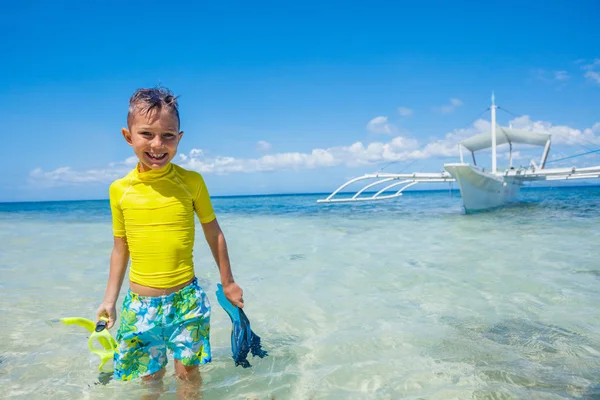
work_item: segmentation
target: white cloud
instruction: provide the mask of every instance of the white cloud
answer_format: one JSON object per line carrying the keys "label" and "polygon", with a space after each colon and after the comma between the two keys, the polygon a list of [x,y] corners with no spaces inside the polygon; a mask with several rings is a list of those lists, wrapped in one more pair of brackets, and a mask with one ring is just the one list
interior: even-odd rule
{"label": "white cloud", "polygon": [[109,163],[109,166],[113,167],[120,166],[133,166],[137,164],[138,160],[136,156],[132,156],[121,162],[117,162]]}
{"label": "white cloud", "polygon": [[550,122],[544,121],[532,121],[529,116],[525,115],[514,119],[511,122],[513,128],[544,133],[550,133],[552,136],[552,145],[575,145],[600,144],[600,137],[594,133],[600,133],[600,123],[596,123],[593,127],[582,130],[562,125],[553,126]]}
{"label": "white cloud", "polygon": [[90,169],[83,171],[77,171],[73,170],[69,167],[61,167],[54,170],[45,172],[40,168],[35,169],[30,173],[30,177],[39,187],[57,187],[76,184],[105,183],[109,183],[118,178],[126,174],[132,167],[124,167],[124,163],[116,163],[106,168],[94,169]]}
{"label": "white cloud", "polygon": [[211,173],[222,174],[243,172],[245,173],[308,168],[325,167],[331,166],[339,164],[329,150],[315,149],[310,153],[291,152],[269,155],[265,155],[259,158],[244,158],[222,157],[211,158],[190,156],[186,163],[181,166],[203,173]]}
{"label": "white cloud", "polygon": [[[518,160],[528,160],[530,156],[522,154],[520,151],[513,151],[512,154],[512,159],[513,161]],[[510,152],[506,152],[499,154],[499,159],[510,160],[511,156]]]}
{"label": "white cloud", "polygon": [[554,71],[554,76],[555,80],[560,81],[565,81],[571,78],[568,72],[563,70],[560,71]]}
{"label": "white cloud", "polygon": [[[589,64],[585,64],[581,67],[584,69],[593,69],[597,67],[600,67],[600,58],[596,58]],[[585,63],[585,60],[584,61]]]}
{"label": "white cloud", "polygon": [[596,58],[589,64],[585,64],[580,67],[587,72],[584,73],[584,77],[590,80],[599,85],[600,85],[600,58]]}
{"label": "white cloud", "polygon": [[472,136],[489,130],[491,125],[490,122],[482,119],[477,119],[471,127],[463,129],[456,129],[445,134],[443,138],[441,139],[434,140],[425,145],[422,150],[418,150],[412,153],[412,158],[420,158],[422,159],[438,157],[454,157],[459,155],[458,144],[461,141]]}
{"label": "white cloud", "polygon": [[583,76],[595,82],[600,85],[600,73],[595,71],[587,71]]}
{"label": "white cloud", "polygon": [[535,69],[533,72],[536,78],[540,80],[545,82],[554,83],[558,82],[563,83],[571,78],[571,75],[565,70],[558,70],[550,71],[542,69]]}
{"label": "white cloud", "polygon": [[392,135],[397,132],[397,128],[392,124],[388,123],[388,116],[378,116],[369,121],[366,127],[368,131],[372,133],[379,134],[385,134]]}
{"label": "white cloud", "polygon": [[262,141],[258,141],[256,145],[256,150],[260,152],[266,152],[270,150],[272,146],[270,143],[260,140]]}
{"label": "white cloud", "polygon": [[[440,139],[434,139],[423,145],[413,138],[397,136],[386,142],[377,141],[365,144],[358,141],[348,145],[331,147],[324,149],[316,148],[309,152],[289,152],[263,155],[257,158],[237,158],[225,156],[209,157],[200,149],[192,149],[186,154],[180,152],[178,165],[206,174],[250,173],[286,170],[294,170],[331,167],[341,165],[349,166],[368,165],[384,162],[412,160],[442,157],[458,157],[458,143],[465,138],[490,130],[490,122],[481,119],[474,122],[471,127],[464,129],[457,129],[447,133]],[[136,157],[131,157],[121,162],[111,163],[105,168],[82,170],[74,170],[69,167],[61,167],[49,172],[38,168],[30,172],[30,177],[35,184],[42,187],[96,183],[107,184],[124,175],[133,168],[137,161]],[[600,122],[583,130],[559,125],[555,126],[546,121],[534,121],[528,116],[522,116],[509,121],[514,128],[548,133],[552,134],[553,145],[582,145],[591,144],[600,145]],[[513,155],[515,159],[528,157],[518,153]],[[387,125],[387,119],[379,119],[380,124]]]}
{"label": "white cloud", "polygon": [[444,105],[436,108],[438,111],[444,114],[450,113],[454,111],[457,108],[463,105],[462,101],[456,98],[451,98],[450,100],[450,104]]}
{"label": "white cloud", "polygon": [[401,116],[405,116],[405,117],[413,115],[414,111],[412,109],[405,107],[400,106],[399,108],[398,106],[398,112]]}

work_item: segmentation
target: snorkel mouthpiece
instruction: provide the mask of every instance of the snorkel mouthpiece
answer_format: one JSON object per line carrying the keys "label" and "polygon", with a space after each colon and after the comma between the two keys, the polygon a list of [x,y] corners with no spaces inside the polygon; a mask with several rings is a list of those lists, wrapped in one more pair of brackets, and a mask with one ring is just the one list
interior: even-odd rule
{"label": "snorkel mouthpiece", "polygon": [[106,328],[108,323],[108,321],[105,317],[101,317],[101,318],[96,324],[95,328],[95,332],[100,332]]}

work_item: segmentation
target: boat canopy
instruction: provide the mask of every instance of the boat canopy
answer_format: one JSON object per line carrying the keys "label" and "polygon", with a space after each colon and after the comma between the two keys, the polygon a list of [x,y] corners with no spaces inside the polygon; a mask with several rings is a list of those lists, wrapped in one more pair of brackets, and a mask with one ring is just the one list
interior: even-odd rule
{"label": "boat canopy", "polygon": [[[516,143],[540,146],[545,146],[551,135],[545,133],[533,132],[498,126],[496,130],[496,144],[500,145],[508,143]],[[460,144],[472,152],[493,147],[492,146],[492,136],[491,132],[486,132],[472,137],[461,142]]]}

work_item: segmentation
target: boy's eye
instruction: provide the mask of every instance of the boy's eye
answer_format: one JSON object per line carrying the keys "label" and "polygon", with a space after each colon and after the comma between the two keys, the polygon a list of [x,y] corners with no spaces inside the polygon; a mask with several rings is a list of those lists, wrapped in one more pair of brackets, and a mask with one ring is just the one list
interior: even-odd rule
{"label": "boy's eye", "polygon": [[150,136],[151,134],[150,132],[146,132],[144,131],[145,132],[140,132],[141,135],[146,136]]}
{"label": "boy's eye", "polygon": [[175,135],[170,133],[166,133],[168,134],[164,134],[163,136],[168,139],[172,139],[175,138]]}

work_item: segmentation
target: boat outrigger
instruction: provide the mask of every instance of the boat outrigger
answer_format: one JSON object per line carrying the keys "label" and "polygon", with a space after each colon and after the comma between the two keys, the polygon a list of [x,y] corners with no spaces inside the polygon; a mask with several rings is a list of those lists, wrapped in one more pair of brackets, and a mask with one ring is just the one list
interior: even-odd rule
{"label": "boat outrigger", "polygon": [[[419,183],[432,182],[457,182],[459,187],[465,212],[489,210],[515,201],[525,182],[600,178],[600,166],[580,168],[576,167],[560,168],[545,168],[551,144],[551,134],[534,132],[498,126],[496,122],[496,111],[497,107],[492,94],[491,117],[491,131],[474,136],[459,143],[460,163],[444,163],[445,171],[437,173],[412,173],[408,174],[384,173],[367,174],[350,180],[342,185],[326,198],[317,201],[321,203],[355,202],[391,199],[401,196],[403,191]],[[543,147],[544,149],[538,166],[533,159],[528,167],[513,167],[513,144],[523,144]],[[509,160],[510,165],[503,172],[497,169],[497,146],[508,144],[510,149]],[[491,148],[492,167],[490,172],[476,165],[475,152]],[[362,180],[375,180],[362,188],[351,197],[333,198],[349,185]],[[465,163],[463,156],[463,148],[471,152],[473,164]],[[373,191],[375,187],[384,183],[388,185],[369,196],[362,195],[369,189]],[[393,188],[392,194],[385,194]]]}

